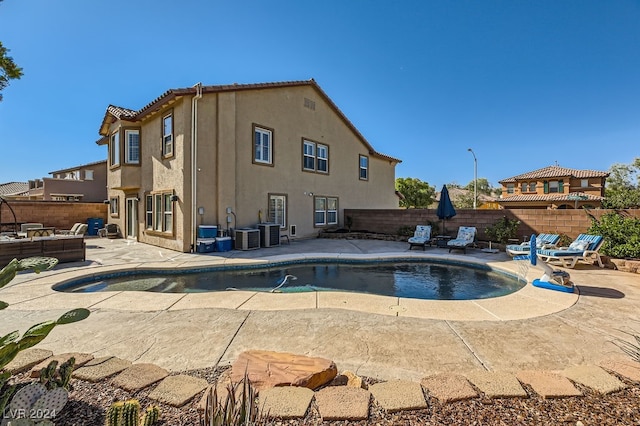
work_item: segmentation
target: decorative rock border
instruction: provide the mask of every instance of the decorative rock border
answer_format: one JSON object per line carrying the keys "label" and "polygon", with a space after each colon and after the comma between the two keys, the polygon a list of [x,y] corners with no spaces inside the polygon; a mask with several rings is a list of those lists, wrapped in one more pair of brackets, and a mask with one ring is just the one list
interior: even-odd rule
{"label": "decorative rock border", "polygon": [[[368,418],[372,404],[377,404],[389,412],[412,410],[427,408],[429,396],[435,398],[443,404],[463,399],[507,397],[529,398],[522,385],[523,383],[531,387],[535,393],[545,398],[562,398],[583,395],[574,385],[573,381],[604,395],[627,387],[614,374],[635,382],[640,382],[640,362],[613,359],[603,361],[600,367],[591,365],[571,367],[559,372],[541,371],[522,371],[515,374],[500,372],[477,372],[466,375],[454,374],[437,374],[426,377],[419,383],[407,381],[392,381],[373,384],[367,389],[346,385],[345,381],[334,381],[330,385],[315,391],[301,387],[279,387],[262,390],[258,397],[259,407],[274,418],[287,419],[304,418],[315,398],[319,415],[325,420],[364,420]],[[114,357],[105,357],[91,360],[75,370],[72,377],[92,382],[106,380],[123,389],[143,389],[158,383],[148,398],[176,407],[180,407],[191,401],[210,385],[203,379],[182,375],[169,376],[165,370],[153,364],[136,364]],[[70,354],[63,354],[53,357],[51,351],[33,348],[22,352],[7,366],[7,370],[15,373],[26,371],[30,368],[34,371],[38,363],[46,363],[50,360],[66,358]],[[91,354],[73,354],[85,358],[92,358]],[[198,408],[203,409],[206,391]]]}

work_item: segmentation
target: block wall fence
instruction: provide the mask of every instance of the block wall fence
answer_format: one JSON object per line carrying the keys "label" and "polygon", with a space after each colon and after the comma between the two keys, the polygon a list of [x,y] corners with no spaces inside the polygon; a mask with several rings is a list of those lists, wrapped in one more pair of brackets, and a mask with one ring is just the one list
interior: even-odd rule
{"label": "block wall fence", "polygon": [[[46,227],[54,227],[58,229],[69,229],[77,222],[87,223],[87,219],[92,218],[102,218],[107,224],[108,212],[108,205],[101,203],[88,203],[74,202],[74,203],[50,201],[34,201],[10,200],[8,203],[14,212],[18,223],[26,223],[30,222],[41,223]],[[0,222],[3,228],[8,224],[13,223],[14,219],[8,206],[3,202],[0,208]]]}
{"label": "block wall fence", "polygon": [[[519,209],[485,210],[462,209],[457,211],[457,215],[451,219],[446,220],[446,231],[442,233],[442,221],[437,217],[435,209],[392,209],[380,210],[358,209],[344,209],[344,217],[350,216],[352,220],[351,230],[365,231],[389,234],[398,234],[399,228],[405,226],[413,228],[419,224],[430,224],[438,226],[433,232],[440,234],[455,236],[459,226],[475,226],[478,231],[478,240],[488,240],[484,231],[486,227],[492,225],[504,216],[510,219],[520,220],[517,236],[522,241],[524,236],[529,236],[533,233],[552,233],[565,234],[571,238],[575,238],[579,234],[587,231],[592,221],[588,213],[599,219],[604,214],[613,210],[601,209],[587,210],[579,209],[556,210],[536,209]],[[634,217],[640,217],[640,209],[629,209],[622,211]]]}

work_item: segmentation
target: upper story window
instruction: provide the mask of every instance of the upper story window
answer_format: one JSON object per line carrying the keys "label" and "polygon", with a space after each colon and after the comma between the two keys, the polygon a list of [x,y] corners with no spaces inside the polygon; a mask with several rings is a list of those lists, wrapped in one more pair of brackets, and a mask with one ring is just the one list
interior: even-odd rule
{"label": "upper story window", "polygon": [[273,130],[254,125],[254,137],[253,162],[258,164],[273,165],[273,140]]}
{"label": "upper story window", "polygon": [[165,158],[173,155],[173,139],[174,141],[173,132],[173,125],[172,112],[163,117],[162,122],[162,154]]}
{"label": "upper story window", "polygon": [[139,130],[125,130],[125,164],[140,164],[140,134]]}
{"label": "upper story window", "polygon": [[117,131],[111,135],[110,144],[109,143],[110,166],[112,167],[120,165],[120,149],[119,132]]}
{"label": "upper story window", "polygon": [[94,171],[92,170],[85,170],[84,173],[84,180],[94,180]]}
{"label": "upper story window", "polygon": [[507,194],[513,194],[515,191],[515,185],[511,183],[509,183],[508,185],[507,183],[506,190]]}
{"label": "upper story window", "polygon": [[563,181],[561,180],[559,181],[545,181],[544,184],[544,193],[563,193],[564,191],[563,185]]}
{"label": "upper story window", "polygon": [[315,171],[323,173],[328,173],[328,146],[307,140],[303,140],[303,170],[310,171]]}
{"label": "upper story window", "polygon": [[536,192],[536,182],[532,182],[530,183],[529,184],[529,192]]}
{"label": "upper story window", "polygon": [[522,183],[521,186],[521,193],[525,193],[528,192],[528,184],[526,183]]}
{"label": "upper story window", "polygon": [[362,180],[368,180],[369,176],[368,170],[369,168],[369,159],[367,156],[361,155],[359,157],[359,179]]}
{"label": "upper story window", "polygon": [[589,186],[589,180],[587,179],[581,179],[581,187],[584,188],[588,188]]}

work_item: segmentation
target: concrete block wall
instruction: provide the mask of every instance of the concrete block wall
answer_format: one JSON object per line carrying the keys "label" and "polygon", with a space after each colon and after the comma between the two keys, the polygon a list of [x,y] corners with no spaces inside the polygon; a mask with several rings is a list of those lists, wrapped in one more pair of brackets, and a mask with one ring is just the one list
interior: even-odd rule
{"label": "concrete block wall", "polygon": [[[573,210],[522,209],[487,210],[459,209],[455,217],[446,221],[446,235],[455,236],[459,226],[475,226],[478,230],[478,240],[488,240],[484,231],[486,227],[493,224],[504,216],[521,221],[517,234],[519,240],[534,233],[554,233],[565,234],[571,238],[575,238],[578,234],[586,232],[591,224],[590,214],[597,218],[610,211],[603,209],[586,211],[581,209]],[[352,230],[356,230],[392,234],[397,234],[400,227],[407,226],[413,228],[419,224],[437,224],[439,228],[438,233],[442,233],[442,221],[437,217],[435,209],[392,209],[380,210],[358,209],[345,209],[344,217],[350,216],[353,221]],[[640,209],[630,209],[624,211],[633,216],[640,217]]]}
{"label": "concrete block wall", "polygon": [[[108,206],[102,203],[61,202],[47,201],[8,201],[15,214],[17,223],[25,223],[30,222],[41,223],[47,227],[54,227],[58,229],[69,229],[77,222],[87,223],[87,219],[92,218],[102,218],[107,224]],[[0,223],[5,225],[13,222],[13,216],[10,210],[3,202],[0,209]]]}

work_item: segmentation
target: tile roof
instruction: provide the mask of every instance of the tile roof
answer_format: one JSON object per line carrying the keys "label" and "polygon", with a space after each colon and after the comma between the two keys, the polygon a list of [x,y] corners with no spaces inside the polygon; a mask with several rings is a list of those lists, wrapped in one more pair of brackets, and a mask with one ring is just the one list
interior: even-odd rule
{"label": "tile roof", "polygon": [[509,183],[522,180],[550,178],[571,177],[578,178],[601,177],[608,177],[610,173],[601,171],[573,169],[556,166],[549,166],[540,169],[504,179],[499,181],[499,183]]}
{"label": "tile roof", "polygon": [[[320,87],[314,79],[307,80],[276,82],[243,84],[217,85],[202,86],[202,94],[217,93],[235,91],[256,90],[302,86],[311,86],[317,91],[344,122],[357,136],[367,148],[370,154],[394,162],[400,163],[402,160],[377,152],[338,107]],[[195,95],[197,91],[196,86],[187,88],[170,89],[139,110],[137,111],[111,105],[107,109],[99,133],[104,136],[105,123],[109,115],[116,118],[131,121],[141,120],[146,116],[158,111],[171,101],[182,96]],[[96,142],[104,145],[104,137]]]}
{"label": "tile roof", "polygon": [[10,182],[6,183],[0,184],[0,195],[20,195],[28,192],[29,188],[29,184],[25,182]]}
{"label": "tile roof", "polygon": [[605,199],[604,197],[588,194],[581,192],[575,192],[567,194],[540,194],[520,195],[510,196],[496,200],[500,203],[515,202],[548,201],[576,201],[577,198],[580,201],[590,200],[595,201],[601,201]]}
{"label": "tile roof", "polygon": [[106,166],[107,160],[100,160],[94,162],[76,166],[58,170],[52,171],[48,173],[50,174],[61,173],[65,172],[78,170],[85,167],[89,167],[91,166],[104,164],[106,168]]}

